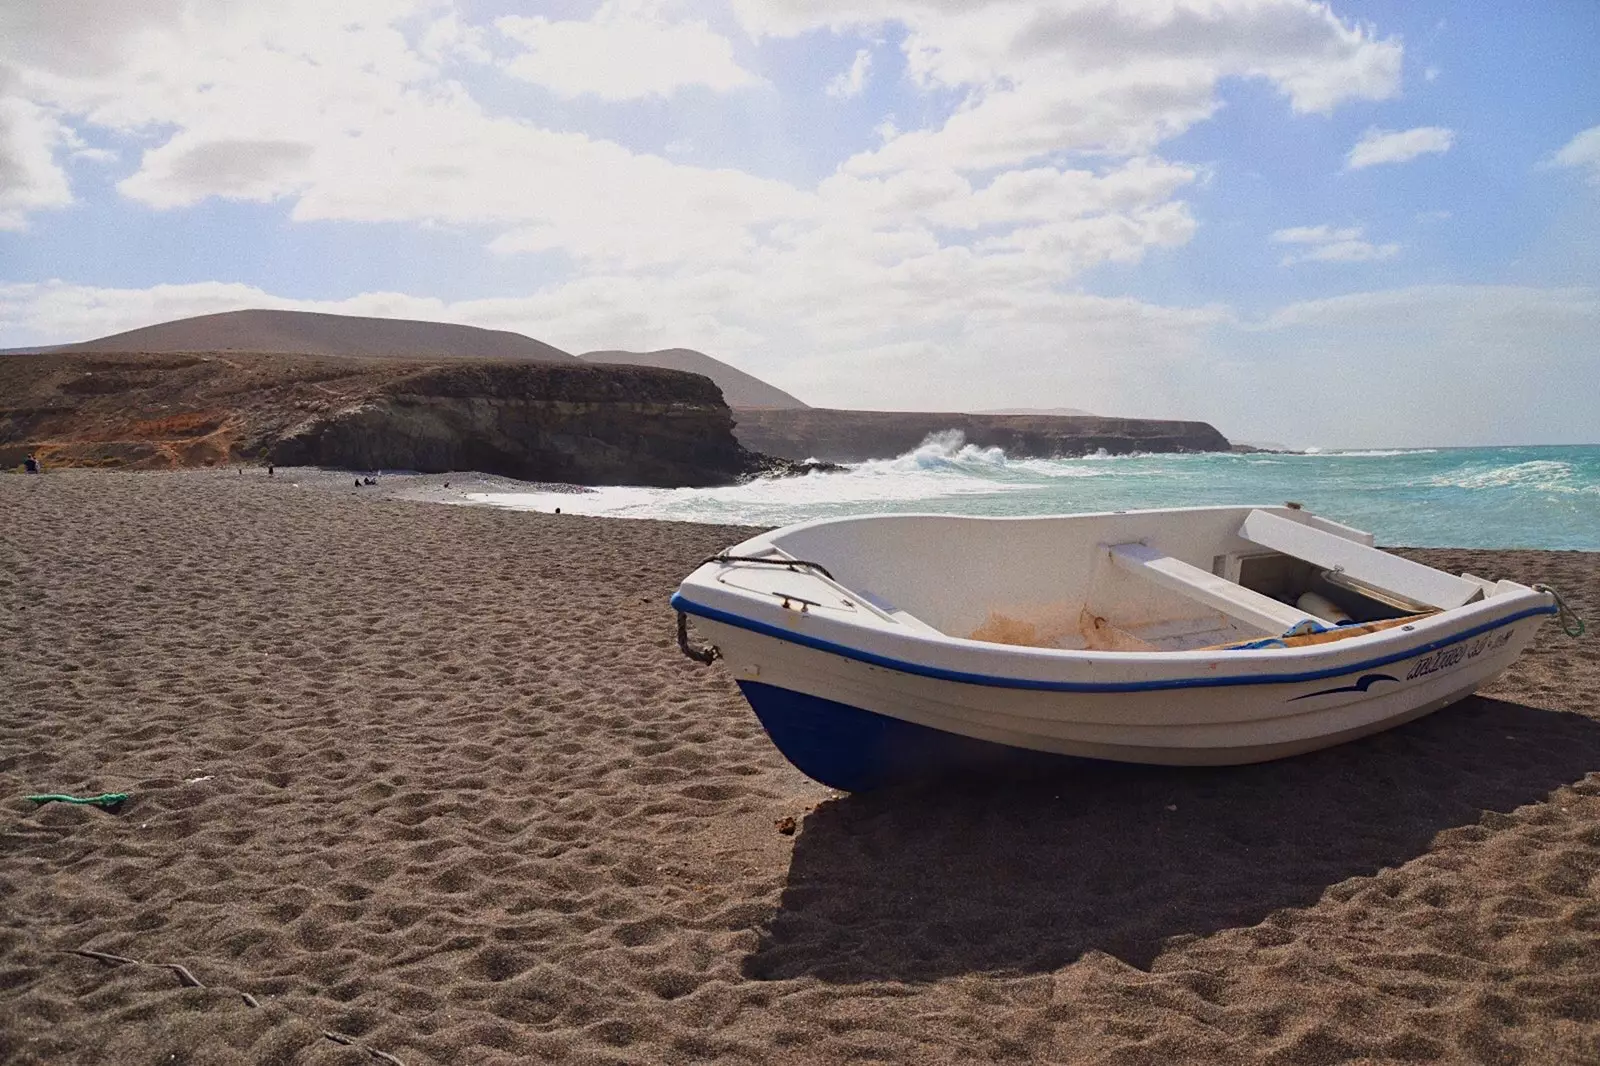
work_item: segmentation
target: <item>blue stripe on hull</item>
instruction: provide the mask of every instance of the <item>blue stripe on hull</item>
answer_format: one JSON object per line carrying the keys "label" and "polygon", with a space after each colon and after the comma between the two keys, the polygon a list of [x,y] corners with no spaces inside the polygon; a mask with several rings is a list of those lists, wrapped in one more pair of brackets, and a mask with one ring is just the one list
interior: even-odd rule
{"label": "blue stripe on hull", "polygon": [[902,781],[932,777],[955,771],[993,771],[998,769],[1078,764],[1085,760],[1049,754],[978,740],[889,717],[837,702],[758,682],[737,682],[773,742],[792,764],[814,780],[839,790],[859,792]]}
{"label": "blue stripe on hull", "polygon": [[1278,674],[1261,673],[1119,682],[1080,682],[997,676],[953,670],[890,657],[789,630],[689,601],[680,593],[674,593],[670,604],[679,611],[853,660],[933,679],[1003,688],[1066,692],[1127,692],[1290,683],[1344,676],[1407,660],[1534,616],[1557,614],[1555,605],[1530,608],[1420,645],[1364,661],[1322,669]]}

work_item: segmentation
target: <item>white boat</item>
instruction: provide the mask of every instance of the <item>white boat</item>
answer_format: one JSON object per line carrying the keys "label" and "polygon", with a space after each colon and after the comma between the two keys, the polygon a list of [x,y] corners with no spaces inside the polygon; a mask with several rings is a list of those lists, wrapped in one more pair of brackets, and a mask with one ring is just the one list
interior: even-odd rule
{"label": "white boat", "polygon": [[[806,522],[759,535],[700,565],[673,596],[684,651],[725,662],[775,744],[802,772],[831,787],[853,791],[1027,752],[1151,764],[1218,765],[1250,763],[1299,754],[1390,728],[1464,698],[1511,665],[1559,601],[1546,588],[1446,573],[1374,548],[1371,535],[1290,506],[1214,507],[1024,518],[882,515]],[[684,613],[712,646],[698,651],[687,642]]]}

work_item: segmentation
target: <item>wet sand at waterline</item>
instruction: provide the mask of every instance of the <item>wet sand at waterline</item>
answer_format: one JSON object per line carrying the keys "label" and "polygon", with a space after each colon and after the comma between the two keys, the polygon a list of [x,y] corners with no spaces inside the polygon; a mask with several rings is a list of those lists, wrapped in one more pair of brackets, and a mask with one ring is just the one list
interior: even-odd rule
{"label": "wet sand at waterline", "polygon": [[[667,597],[684,573],[747,530],[496,511],[396,500],[338,478],[256,471],[142,474],[66,472],[0,477],[0,1057],[6,1063],[372,1063],[370,1047],[404,1063],[900,1062],[1247,1063],[1422,1062],[1571,1063],[1600,1060],[1600,641],[1571,642],[1551,624],[1509,675],[1479,697],[1387,734],[1287,762],[1226,770],[1097,769],[1047,777],[840,797],[803,777],[776,754],[727,676],[678,655]],[[1557,585],[1586,616],[1600,615],[1600,555],[1432,549],[1416,556],[1449,569]],[[120,812],[26,802],[29,792],[132,793]],[[73,948],[183,966],[204,988],[171,969],[94,961]]]}

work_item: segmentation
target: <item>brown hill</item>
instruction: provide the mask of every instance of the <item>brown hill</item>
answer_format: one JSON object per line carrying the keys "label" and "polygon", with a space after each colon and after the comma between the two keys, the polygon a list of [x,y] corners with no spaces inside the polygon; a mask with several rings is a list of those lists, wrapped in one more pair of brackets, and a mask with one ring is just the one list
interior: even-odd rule
{"label": "brown hill", "polygon": [[192,353],[50,353],[0,355],[0,466],[11,467],[33,453],[46,464],[157,468],[251,461],[432,472],[475,470],[535,481],[670,486],[726,484],[771,466],[740,448],[732,434],[732,416],[710,379],[657,368],[505,360],[412,360],[229,351]]}
{"label": "brown hill", "polygon": [[795,460],[811,458],[844,463],[898,456],[915,448],[931,434],[954,430],[962,433],[968,443],[984,447],[1000,447],[1013,457],[1071,457],[1103,451],[1108,453],[1228,451],[1231,445],[1221,433],[1205,422],[1078,416],[1017,415],[859,411],[813,408],[802,410],[736,410],[736,433],[742,445],[752,451]]}
{"label": "brown hill", "polygon": [[709,378],[719,386],[728,405],[734,408],[776,408],[805,409],[808,405],[791,395],[751,375],[698,351],[681,347],[647,352],[608,350],[586,352],[580,357],[587,362],[661,367],[699,374]]}
{"label": "brown hill", "polygon": [[157,324],[71,345],[57,346],[52,351],[169,353],[182,352],[281,352],[320,356],[421,359],[463,358],[532,360],[542,362],[576,362],[578,358],[555,347],[514,332],[438,322],[339,315],[286,310],[253,309],[198,316]]}

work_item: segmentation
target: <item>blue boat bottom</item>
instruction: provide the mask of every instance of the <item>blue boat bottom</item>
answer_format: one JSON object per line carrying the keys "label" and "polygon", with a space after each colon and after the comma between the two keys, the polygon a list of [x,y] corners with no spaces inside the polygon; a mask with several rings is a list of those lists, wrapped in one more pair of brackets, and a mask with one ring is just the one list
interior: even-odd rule
{"label": "blue boat bottom", "polygon": [[861,792],[891,784],[961,772],[986,772],[1019,767],[1052,767],[1082,762],[1071,757],[1048,755],[966,737],[896,719],[837,702],[758,682],[738,681],[739,686],[774,744],[793,765],[818,782],[843,791]]}

